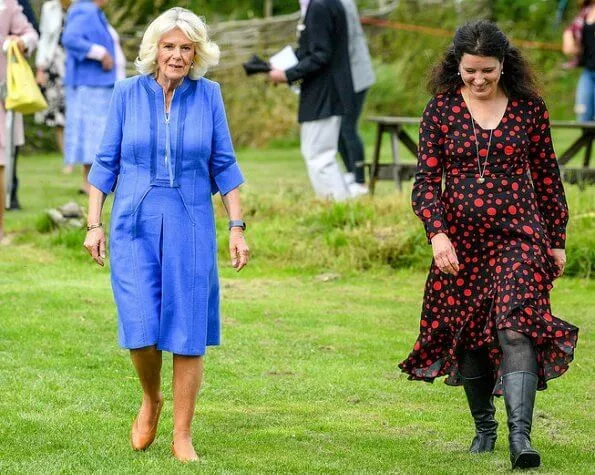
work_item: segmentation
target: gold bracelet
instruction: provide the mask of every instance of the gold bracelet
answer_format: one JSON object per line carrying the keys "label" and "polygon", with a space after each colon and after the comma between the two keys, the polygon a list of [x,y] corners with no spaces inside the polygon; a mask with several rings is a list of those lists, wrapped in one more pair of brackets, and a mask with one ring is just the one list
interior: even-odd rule
{"label": "gold bracelet", "polygon": [[103,227],[103,223],[101,222],[94,224],[88,224],[87,227],[87,231],[93,230],[94,229],[101,228]]}

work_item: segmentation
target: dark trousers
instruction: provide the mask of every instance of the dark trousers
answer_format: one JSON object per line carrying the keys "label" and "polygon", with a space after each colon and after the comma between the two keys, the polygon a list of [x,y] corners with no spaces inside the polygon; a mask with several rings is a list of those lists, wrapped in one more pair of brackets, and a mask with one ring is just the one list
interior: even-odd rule
{"label": "dark trousers", "polygon": [[17,192],[19,181],[17,175],[17,161],[19,153],[19,147],[15,147],[14,160],[12,172],[12,179],[11,202],[11,207],[18,206],[18,201]]}
{"label": "dark trousers", "polygon": [[364,146],[358,131],[358,123],[363,107],[367,91],[367,89],[355,94],[355,107],[344,115],[342,117],[339,141],[339,152],[348,172],[353,173],[357,183],[365,183],[364,164]]}

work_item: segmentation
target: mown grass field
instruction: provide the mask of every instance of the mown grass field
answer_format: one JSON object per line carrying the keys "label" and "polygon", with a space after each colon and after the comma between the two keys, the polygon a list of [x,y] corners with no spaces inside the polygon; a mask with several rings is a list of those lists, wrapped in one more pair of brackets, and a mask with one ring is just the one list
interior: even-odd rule
{"label": "mown grass field", "polygon": [[[238,155],[248,180],[244,193],[253,262],[239,275],[226,266],[225,219],[218,205],[222,286],[223,346],[208,350],[205,385],[198,402],[194,434],[201,462],[193,466],[182,466],[171,458],[171,356],[165,355],[164,382],[166,404],[155,444],[145,453],[133,453],[128,444],[129,429],[140,402],[140,390],[127,354],[117,347],[115,313],[107,270],[91,264],[82,247],[82,232],[38,232],[44,229],[43,209],[74,199],[84,203],[76,194],[80,177],[61,175],[58,155],[29,156],[21,158],[23,212],[7,214],[7,227],[14,244],[0,249],[0,473],[364,473],[453,474],[501,473],[509,471],[503,401],[497,401],[500,436],[495,454],[473,457],[465,453],[474,432],[461,389],[408,381],[396,368],[415,341],[429,249],[423,244],[422,227],[411,214],[407,195],[399,196],[388,182],[381,183],[379,197],[348,205],[325,205],[312,200],[303,166],[296,147],[240,151]],[[554,312],[582,328],[575,360],[568,373],[538,395],[533,439],[544,460],[540,473],[594,473],[595,410],[593,377],[595,346],[592,342],[595,280],[564,277],[557,283],[552,295]],[[568,188],[576,232],[568,242],[577,249],[594,247],[595,189]]]}

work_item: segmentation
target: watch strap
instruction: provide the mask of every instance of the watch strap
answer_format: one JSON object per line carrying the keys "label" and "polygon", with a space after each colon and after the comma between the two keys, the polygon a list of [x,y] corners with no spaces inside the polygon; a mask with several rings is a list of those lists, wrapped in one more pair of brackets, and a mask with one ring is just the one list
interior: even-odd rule
{"label": "watch strap", "polygon": [[234,227],[239,227],[243,229],[241,230],[245,230],[246,228],[246,223],[242,220],[230,220],[229,223],[229,230],[230,230]]}

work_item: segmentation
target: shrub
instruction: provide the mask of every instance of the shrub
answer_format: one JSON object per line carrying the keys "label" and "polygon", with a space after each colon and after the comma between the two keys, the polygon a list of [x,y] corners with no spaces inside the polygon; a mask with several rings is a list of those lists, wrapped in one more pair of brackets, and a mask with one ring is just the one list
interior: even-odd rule
{"label": "shrub", "polygon": [[[431,261],[431,248],[428,244],[421,224],[411,210],[408,192],[341,203],[330,203],[303,198],[303,193],[296,193],[291,189],[275,194],[245,193],[243,197],[244,206],[250,222],[249,238],[255,258],[269,266],[319,271],[327,269],[343,272],[367,270],[376,267],[402,268],[426,271]],[[571,215],[568,231],[566,275],[592,278],[595,262],[595,188],[589,188],[582,191],[576,186],[567,185],[567,192]],[[224,241],[227,236],[223,221],[219,220],[219,235]],[[227,259],[227,244],[219,245],[221,259]]]}

